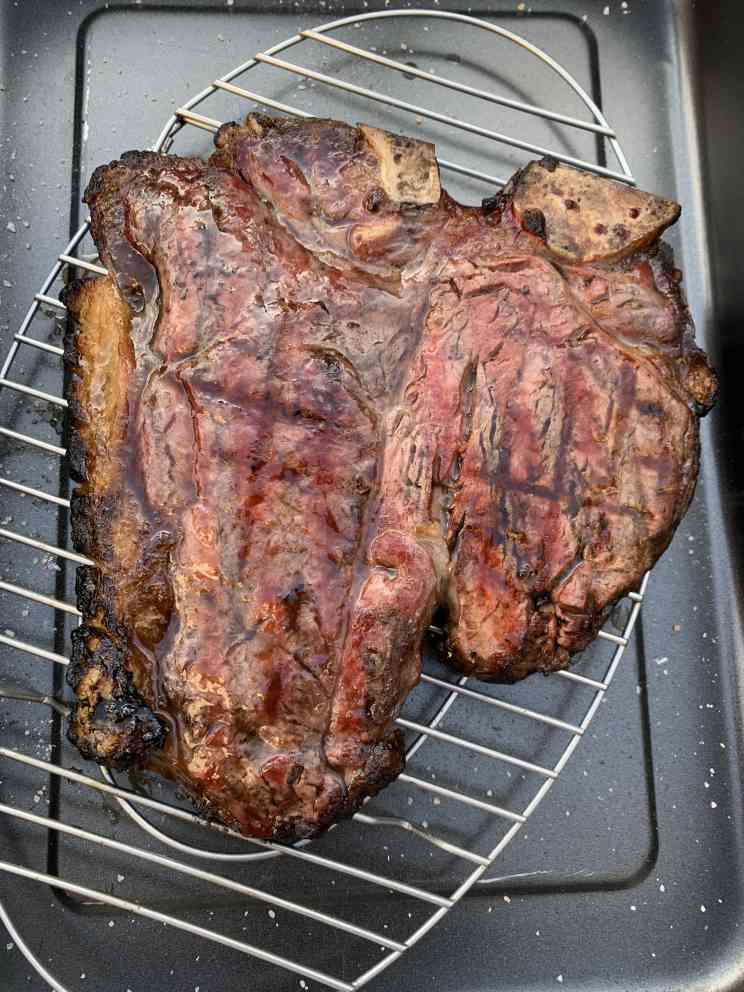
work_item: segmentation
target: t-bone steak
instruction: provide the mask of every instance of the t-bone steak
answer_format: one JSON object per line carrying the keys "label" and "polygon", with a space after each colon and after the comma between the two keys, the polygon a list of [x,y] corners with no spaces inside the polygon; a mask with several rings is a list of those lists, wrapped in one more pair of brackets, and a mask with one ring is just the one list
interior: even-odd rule
{"label": "t-bone steak", "polygon": [[698,419],[713,403],[716,380],[695,338],[670,250],[658,237],[680,214],[676,204],[547,159],[529,164],[481,208],[460,206],[442,190],[432,145],[367,127],[318,119],[298,122],[252,114],[245,123],[222,126],[209,161],[134,151],[95,171],[86,193],[95,241],[109,276],[74,282],[64,293],[74,323],[67,339],[74,546],[95,563],[79,568],[77,590],[83,624],[74,633],[69,679],[76,696],[69,736],[85,756],[115,768],[137,764],[172,777],[210,814],[250,835],[286,840],[312,835],[352,811],[401,772],[404,748],[394,720],[419,678],[422,638],[436,610],[443,618],[452,665],[476,678],[508,682],[565,667],[663,552],[691,499],[698,471]]}

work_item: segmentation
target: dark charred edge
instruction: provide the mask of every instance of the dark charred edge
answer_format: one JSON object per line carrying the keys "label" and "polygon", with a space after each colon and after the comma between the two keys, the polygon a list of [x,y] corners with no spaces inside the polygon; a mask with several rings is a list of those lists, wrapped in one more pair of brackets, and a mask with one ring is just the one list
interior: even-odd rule
{"label": "dark charred edge", "polygon": [[97,761],[119,770],[143,763],[150,750],[163,744],[167,732],[136,690],[132,673],[127,666],[128,651],[125,631],[118,626],[113,605],[113,583],[94,566],[79,566],[76,577],[76,590],[78,606],[86,621],[72,633],[72,655],[66,678],[75,695],[75,702],[68,729],[68,737],[85,758]]}
{"label": "dark charred edge", "polygon": [[[76,317],[78,311],[79,293],[89,281],[95,281],[95,277],[81,277],[70,280],[60,291],[59,296],[60,301],[70,310],[71,316]],[[73,329],[68,325],[67,331],[68,333]]]}
{"label": "dark charred edge", "polygon": [[76,696],[66,736],[84,758],[121,770],[144,763],[151,749],[162,746],[167,732],[152,711],[146,706],[134,687],[131,673],[126,669],[126,653],[104,630],[84,624],[72,632],[73,655],[65,677]]}
{"label": "dark charred edge", "polygon": [[[72,634],[72,655],[65,679],[76,694],[66,736],[85,758],[120,770],[144,763],[150,750],[163,746],[167,731],[136,690],[132,674],[127,665],[128,650],[126,632],[120,629],[115,611],[113,584],[94,566],[79,566],[76,576],[76,595],[83,622]],[[101,278],[74,280],[62,290],[60,297],[68,308],[70,319],[65,330],[63,360],[68,372],[68,449],[70,474],[78,484],[71,495],[70,517],[73,546],[81,553],[99,560],[110,556],[110,542],[105,538],[110,532],[116,508],[116,499],[110,494],[97,494],[88,490],[91,469],[85,412],[80,404],[79,389],[83,376],[78,321],[83,294],[92,291]]]}

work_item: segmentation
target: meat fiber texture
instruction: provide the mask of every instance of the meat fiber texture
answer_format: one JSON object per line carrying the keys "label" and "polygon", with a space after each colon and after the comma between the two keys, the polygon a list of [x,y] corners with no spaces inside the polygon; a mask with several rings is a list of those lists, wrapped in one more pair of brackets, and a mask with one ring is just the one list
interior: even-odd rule
{"label": "meat fiber texture", "polygon": [[460,206],[441,190],[433,146],[370,128],[321,119],[298,122],[254,115],[220,129],[210,161],[133,151],[96,171],[87,190],[94,237],[109,276],[73,283],[64,294],[74,322],[67,339],[74,546],[96,563],[78,570],[78,601],[84,622],[74,634],[69,679],[77,695],[69,735],[85,756],[115,768],[139,765],[174,778],[208,814],[253,836],[286,840],[309,836],[351,812],[399,773],[405,759],[395,716],[419,679],[422,639],[435,611],[443,613],[452,665],[475,678],[507,682],[562,668],[594,638],[615,602],[635,587],[665,549],[692,496],[698,470],[698,419],[714,401],[715,376],[698,348],[670,251],[658,238],[680,211],[676,204],[547,160],[530,164],[480,208]]}

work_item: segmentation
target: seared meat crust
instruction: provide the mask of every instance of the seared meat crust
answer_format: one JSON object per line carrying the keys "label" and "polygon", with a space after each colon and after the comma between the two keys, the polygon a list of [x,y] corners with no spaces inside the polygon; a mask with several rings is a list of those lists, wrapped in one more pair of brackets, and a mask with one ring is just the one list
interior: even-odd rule
{"label": "seared meat crust", "polygon": [[77,697],[69,734],[84,755],[115,767],[146,765],[176,779],[206,811],[250,835],[287,839],[311,835],[351,812],[401,771],[404,753],[394,718],[419,676],[422,637],[436,607],[445,608],[453,664],[479,678],[506,682],[563,667],[590,642],[616,601],[634,588],[666,547],[693,494],[698,468],[698,419],[714,402],[715,376],[697,347],[671,254],[658,238],[678,214],[678,205],[545,160],[530,164],[481,209],[461,207],[441,190],[432,145],[326,120],[286,121],[253,114],[244,125],[223,126],[209,162],[135,151],[96,171],[86,192],[94,236],[109,276],[71,284],[65,296],[73,321],[66,343],[70,388],[73,540],[96,563],[80,569],[77,594],[84,624],[76,631],[69,679]]}

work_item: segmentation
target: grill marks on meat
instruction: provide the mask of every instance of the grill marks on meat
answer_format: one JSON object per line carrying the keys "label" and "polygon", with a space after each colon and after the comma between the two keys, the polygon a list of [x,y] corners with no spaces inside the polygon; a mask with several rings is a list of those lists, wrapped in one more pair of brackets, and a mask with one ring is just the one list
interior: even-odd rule
{"label": "grill marks on meat", "polygon": [[432,146],[332,121],[290,122],[258,116],[220,130],[211,162],[134,152],[96,172],[87,191],[96,242],[111,277],[73,284],[65,296],[76,325],[65,346],[71,374],[71,455],[79,485],[72,501],[75,545],[97,563],[79,573],[78,596],[85,623],[76,633],[70,675],[77,699],[69,734],[85,755],[117,767],[140,763],[174,777],[207,811],[249,834],[287,839],[312,834],[351,811],[401,771],[403,745],[393,719],[419,676],[422,635],[436,606],[446,606],[452,661],[482,678],[508,681],[565,666],[596,634],[607,613],[663,552],[691,497],[697,473],[698,417],[712,402],[715,378],[695,345],[669,252],[656,242],[677,206],[549,162],[533,163],[485,210],[459,207],[440,190]]}
{"label": "grill marks on meat", "polygon": [[[616,600],[634,586],[662,552],[690,498],[697,469],[697,434],[694,414],[681,399],[660,386],[657,369],[620,349],[574,302],[563,277],[549,261],[532,256],[464,275],[459,288],[468,328],[483,348],[500,316],[492,353],[480,361],[473,391],[476,397],[472,434],[464,453],[452,514],[459,530],[452,561],[453,655],[460,668],[484,678],[513,680],[536,669],[548,671],[569,663],[570,654],[587,646]],[[526,348],[524,327],[531,328]]]}

